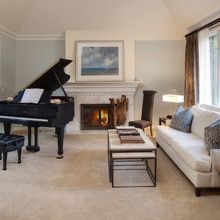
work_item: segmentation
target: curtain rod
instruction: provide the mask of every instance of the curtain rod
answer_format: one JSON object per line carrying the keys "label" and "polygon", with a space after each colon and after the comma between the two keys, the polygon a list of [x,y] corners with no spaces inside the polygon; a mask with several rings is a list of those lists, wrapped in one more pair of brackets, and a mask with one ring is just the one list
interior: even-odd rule
{"label": "curtain rod", "polygon": [[191,32],[184,36],[187,37],[196,33],[204,29],[212,26],[220,22],[220,18],[219,18],[215,20],[197,29]]}

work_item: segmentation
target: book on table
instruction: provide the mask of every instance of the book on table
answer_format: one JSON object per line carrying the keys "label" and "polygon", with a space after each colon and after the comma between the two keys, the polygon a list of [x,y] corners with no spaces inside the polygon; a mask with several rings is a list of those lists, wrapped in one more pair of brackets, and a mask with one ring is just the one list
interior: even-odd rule
{"label": "book on table", "polygon": [[132,129],[117,129],[117,132],[119,136],[124,135],[136,135],[134,136],[139,135],[141,134],[136,130],[137,129],[130,128]]}
{"label": "book on table", "polygon": [[122,143],[145,143],[143,139],[140,135],[121,135],[122,136],[119,136],[121,144]]}

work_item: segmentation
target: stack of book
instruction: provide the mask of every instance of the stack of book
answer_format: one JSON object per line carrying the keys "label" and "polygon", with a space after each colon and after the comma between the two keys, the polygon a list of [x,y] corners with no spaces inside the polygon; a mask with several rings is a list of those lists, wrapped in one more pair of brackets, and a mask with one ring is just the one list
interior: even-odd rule
{"label": "stack of book", "polygon": [[119,136],[121,144],[122,143],[145,143],[143,139],[140,135],[140,134],[137,129],[133,128],[125,127],[126,128],[119,127],[121,128],[117,128],[117,132]]}
{"label": "stack of book", "polygon": [[122,135],[127,136],[127,135],[131,136],[135,135],[136,136],[141,134],[135,129],[131,128],[132,129],[126,128],[124,129],[117,129],[117,132],[120,137]]}

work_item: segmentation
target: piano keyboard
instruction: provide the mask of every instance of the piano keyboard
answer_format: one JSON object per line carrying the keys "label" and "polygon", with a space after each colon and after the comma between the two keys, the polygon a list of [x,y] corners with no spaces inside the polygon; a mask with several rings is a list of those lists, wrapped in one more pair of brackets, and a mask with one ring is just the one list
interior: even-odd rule
{"label": "piano keyboard", "polygon": [[23,117],[8,116],[6,116],[0,115],[0,118],[5,119],[12,119],[26,121],[33,121],[44,122],[48,122],[48,119],[33,118]]}

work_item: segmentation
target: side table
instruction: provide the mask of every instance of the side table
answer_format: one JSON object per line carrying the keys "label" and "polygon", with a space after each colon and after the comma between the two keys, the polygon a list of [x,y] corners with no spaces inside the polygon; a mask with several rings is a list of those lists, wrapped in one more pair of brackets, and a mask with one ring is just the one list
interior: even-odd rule
{"label": "side table", "polygon": [[159,117],[159,125],[162,125],[162,122],[165,126],[166,124],[166,122],[167,118],[165,117]]}
{"label": "side table", "polygon": [[170,120],[172,119],[172,115],[168,115],[165,117],[159,117],[159,125],[162,125],[162,123],[165,125],[167,125],[167,120],[171,121]]}

